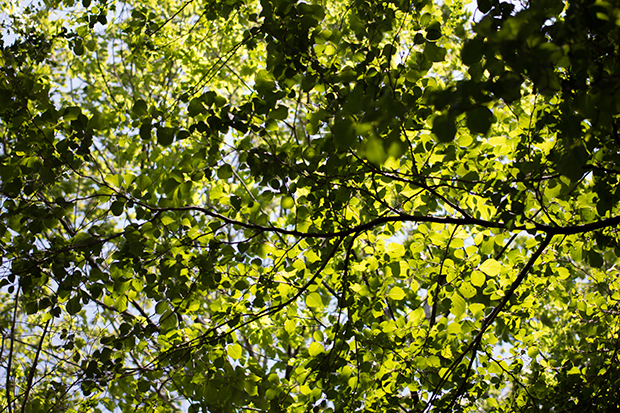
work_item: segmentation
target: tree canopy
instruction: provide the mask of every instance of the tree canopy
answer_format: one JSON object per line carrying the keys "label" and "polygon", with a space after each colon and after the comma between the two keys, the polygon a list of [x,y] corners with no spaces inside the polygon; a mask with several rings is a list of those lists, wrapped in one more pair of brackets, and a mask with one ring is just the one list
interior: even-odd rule
{"label": "tree canopy", "polygon": [[619,404],[620,257],[620,3],[616,0],[478,1],[474,19],[460,0],[159,0],[48,0],[38,3],[4,0],[0,65],[0,319],[0,410],[8,412],[450,412],[609,411]]}

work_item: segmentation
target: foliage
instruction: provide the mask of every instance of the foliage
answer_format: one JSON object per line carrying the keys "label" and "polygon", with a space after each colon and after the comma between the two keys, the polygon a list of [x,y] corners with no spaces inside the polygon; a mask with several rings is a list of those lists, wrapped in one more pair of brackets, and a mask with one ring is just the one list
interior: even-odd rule
{"label": "foliage", "polygon": [[0,64],[0,251],[2,256],[0,301],[2,409],[8,412],[188,411],[193,412],[300,411],[608,411],[618,407],[620,380],[618,367],[620,282],[616,265],[620,251],[620,133],[620,4],[615,0],[543,0],[518,4],[479,0],[474,25],[461,1],[399,0],[329,0],[99,1],[49,0],[39,5],[3,0],[4,34]]}

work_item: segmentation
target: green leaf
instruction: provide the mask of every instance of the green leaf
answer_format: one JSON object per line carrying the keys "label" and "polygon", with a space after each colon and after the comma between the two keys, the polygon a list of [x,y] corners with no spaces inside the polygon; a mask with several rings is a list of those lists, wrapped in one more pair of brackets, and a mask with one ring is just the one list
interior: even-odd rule
{"label": "green leaf", "polygon": [[124,210],[125,202],[120,200],[117,200],[112,203],[110,208],[112,212],[115,216],[119,216],[123,214]]}
{"label": "green leaf", "polygon": [[205,107],[203,99],[199,98],[193,98],[190,102],[188,106],[188,116],[192,117],[196,117],[200,114],[206,114],[207,112],[207,108]]}
{"label": "green leaf", "polygon": [[438,40],[442,36],[440,23],[436,21],[435,21],[429,25],[426,29],[427,34],[426,35],[426,39],[432,41]]}
{"label": "green leaf", "polygon": [[456,127],[454,118],[449,114],[443,114],[434,118],[433,124],[432,131],[437,138],[439,142],[449,142],[453,141],[456,135]]}
{"label": "green leaf", "polygon": [[151,383],[147,380],[140,380],[137,386],[139,391],[143,393],[147,392],[149,391],[151,387]]}
{"label": "green leaf", "polygon": [[487,133],[492,123],[493,119],[493,114],[488,108],[484,107],[479,107],[466,112],[467,119],[466,124],[470,131],[474,134],[479,134],[483,135]]}
{"label": "green leaf", "polygon": [[523,79],[517,74],[506,70],[500,77],[490,88],[493,92],[495,94],[501,97],[504,101],[508,103],[516,101],[521,97],[521,90]]}
{"label": "green leaf", "polygon": [[[25,305],[25,313],[29,315],[34,314],[39,310],[39,306],[37,302],[36,301],[32,302],[33,301],[29,302]],[[78,312],[80,310],[77,310],[74,314]]]}
{"label": "green leaf", "polygon": [[278,120],[283,120],[287,118],[288,114],[288,109],[286,106],[280,105],[274,109],[270,112],[269,116],[271,119]]}
{"label": "green leaf", "polygon": [[229,164],[225,164],[218,168],[217,175],[219,179],[221,179],[225,180],[231,178],[233,175],[233,171],[230,165]]}
{"label": "green leaf", "polygon": [[73,49],[74,53],[78,56],[82,56],[83,55],[85,51],[83,41],[82,39],[78,38],[75,42]]}
{"label": "green leaf", "polygon": [[381,140],[374,137],[370,136],[367,140],[365,144],[365,154],[367,159],[372,163],[376,165],[381,165],[386,160],[388,156],[385,151]]}
{"label": "green leaf", "polygon": [[593,250],[589,250],[587,253],[587,260],[589,265],[595,268],[599,268],[603,266],[604,261],[603,258],[597,251]]}
{"label": "green leaf", "polygon": [[485,14],[491,10],[492,4],[491,0],[477,0],[478,10],[484,14]]}
{"label": "green leaf", "polygon": [[313,341],[310,345],[308,350],[310,355],[310,356],[314,357],[324,352],[325,350],[323,344],[315,341]]}
{"label": "green leaf", "polygon": [[467,41],[464,45],[461,52],[461,58],[463,63],[468,66],[471,66],[481,61],[483,56],[485,47],[484,40],[480,37],[474,37],[476,38]]}
{"label": "green leaf", "polygon": [[142,99],[138,99],[134,104],[132,111],[137,116],[141,117],[147,114],[148,112],[148,106],[146,102]]}
{"label": "green leaf", "polygon": [[79,116],[82,112],[81,113],[81,108],[75,106],[65,107],[63,114],[63,119],[66,121],[72,121],[77,120]]}
{"label": "green leaf", "polygon": [[355,145],[356,141],[356,134],[354,125],[353,121],[347,118],[348,119],[340,119],[335,122],[332,129],[332,133],[334,138],[334,142],[337,148],[341,150],[345,151],[349,149]]}
{"label": "green leaf", "polygon": [[486,278],[483,272],[479,271],[474,271],[471,275],[471,281],[472,285],[479,287],[483,286],[486,280]]}
{"label": "green leaf", "polygon": [[146,175],[140,175],[136,178],[135,183],[136,185],[140,190],[145,191],[149,189],[152,185],[153,181]]}
{"label": "green leaf", "polygon": [[164,146],[168,146],[172,144],[174,139],[175,131],[173,128],[169,127],[158,127],[157,130],[157,140],[160,145]]}
{"label": "green leaf", "polygon": [[434,62],[440,62],[444,61],[447,53],[447,50],[439,46],[432,42],[426,42],[424,49],[424,55],[429,61]]}
{"label": "green leaf", "polygon": [[74,315],[81,311],[82,307],[80,300],[80,298],[76,296],[69,300],[66,306],[66,310],[70,315]]}
{"label": "green leaf", "polygon": [[465,313],[466,307],[466,303],[462,296],[455,292],[451,298],[451,300],[452,304],[450,312],[454,315],[457,320]]}
{"label": "green leaf", "polygon": [[396,324],[392,321],[391,320],[387,321],[383,321],[380,325],[381,329],[384,333],[390,333],[396,330],[397,328]]}
{"label": "green leaf", "polygon": [[458,290],[463,297],[467,299],[474,297],[477,293],[477,291],[469,282],[465,282],[463,283],[462,283]]}
{"label": "green leaf", "polygon": [[282,198],[282,203],[281,201],[282,208],[286,209],[290,209],[294,207],[295,206],[295,202],[293,198],[289,196],[287,196]]}
{"label": "green leaf", "polygon": [[152,123],[151,125],[152,119],[150,118],[146,118],[142,123],[139,130],[139,134],[142,140],[150,140],[152,136],[151,132],[152,128]]}
{"label": "green leaf", "polygon": [[191,135],[189,131],[185,130],[179,130],[176,135],[176,141],[181,140],[189,138]]}
{"label": "green leaf", "polygon": [[324,306],[321,296],[317,292],[313,292],[309,294],[308,294],[305,301],[307,306],[311,308],[319,308]]}
{"label": "green leaf", "polygon": [[232,359],[237,360],[241,357],[242,353],[242,346],[237,343],[236,343],[229,345],[227,348],[227,353]]}
{"label": "green leaf", "polygon": [[399,301],[403,300],[406,296],[405,292],[400,287],[396,286],[395,285],[389,292],[388,296],[393,300]]}
{"label": "green leaf", "polygon": [[391,258],[399,259],[403,257],[405,253],[405,248],[402,244],[393,242],[388,244],[386,248],[386,252],[388,253]]}
{"label": "green leaf", "polygon": [[[169,309],[168,308],[161,316],[160,326],[163,331],[169,331],[175,329],[177,326],[177,319],[176,314]],[[125,296],[125,302],[127,301]]]}
{"label": "green leaf", "polygon": [[122,312],[126,310],[128,306],[128,299],[126,295],[124,294],[120,294],[114,301],[114,305],[113,303],[114,308],[120,312]]}
{"label": "green leaf", "polygon": [[494,259],[488,259],[482,263],[479,268],[479,270],[491,277],[494,277],[500,273],[502,269],[502,265],[497,261]]}
{"label": "green leaf", "polygon": [[272,91],[276,88],[276,84],[273,80],[273,75],[265,70],[260,70],[257,74],[255,82],[254,89],[258,91],[260,94],[264,95]]}
{"label": "green leaf", "polygon": [[246,281],[242,279],[242,280],[237,281],[234,285],[234,288],[240,291],[243,291],[247,289],[248,287],[248,285]]}
{"label": "green leaf", "polygon": [[296,329],[296,325],[295,321],[291,320],[286,320],[284,326],[285,330],[290,334],[294,333]]}

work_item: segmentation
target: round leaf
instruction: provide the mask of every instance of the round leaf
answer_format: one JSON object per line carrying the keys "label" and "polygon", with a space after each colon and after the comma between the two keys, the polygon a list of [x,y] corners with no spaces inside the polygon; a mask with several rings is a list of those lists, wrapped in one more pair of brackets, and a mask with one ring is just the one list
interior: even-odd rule
{"label": "round leaf", "polygon": [[313,357],[324,352],[325,350],[323,344],[319,343],[320,342],[313,341],[310,345],[308,351],[309,349],[309,354]]}
{"label": "round leaf", "polygon": [[403,300],[406,296],[406,295],[402,288],[395,286],[390,291],[388,295],[391,299],[398,301]]}
{"label": "round leaf", "polygon": [[229,345],[227,348],[227,353],[232,359],[237,360],[241,357],[242,353],[242,346],[237,343],[236,343]]}
{"label": "round leaf", "polygon": [[313,292],[307,295],[305,302],[306,301],[307,306],[312,308],[315,307],[323,307],[323,304],[321,296],[317,293]]}
{"label": "round leaf", "polygon": [[483,272],[489,276],[493,277],[500,273],[501,269],[502,271],[502,266],[499,262],[494,259],[488,259],[480,265],[479,270]]}

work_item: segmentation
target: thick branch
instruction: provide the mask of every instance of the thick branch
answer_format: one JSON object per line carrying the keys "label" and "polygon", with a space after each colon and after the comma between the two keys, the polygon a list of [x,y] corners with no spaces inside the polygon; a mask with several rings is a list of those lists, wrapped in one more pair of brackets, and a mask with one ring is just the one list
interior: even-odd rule
{"label": "thick branch", "polygon": [[[308,238],[329,238],[344,237],[359,232],[369,230],[379,225],[391,222],[411,222],[422,223],[427,222],[434,223],[460,225],[460,226],[473,225],[489,228],[509,229],[504,222],[496,222],[469,217],[460,218],[428,216],[419,216],[407,214],[389,215],[376,218],[366,223],[335,232],[306,232],[276,227],[266,226],[234,220],[221,214],[203,207],[195,206],[172,207],[164,208],[155,207],[133,200],[137,204],[156,212],[177,211],[196,211],[220,220],[228,224],[254,230]],[[517,226],[510,228],[512,230],[527,230],[541,232],[550,235],[571,235],[594,231],[600,229],[620,224],[620,215],[587,224],[561,227],[555,226],[550,226],[538,223],[532,223],[533,227]]]}

